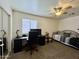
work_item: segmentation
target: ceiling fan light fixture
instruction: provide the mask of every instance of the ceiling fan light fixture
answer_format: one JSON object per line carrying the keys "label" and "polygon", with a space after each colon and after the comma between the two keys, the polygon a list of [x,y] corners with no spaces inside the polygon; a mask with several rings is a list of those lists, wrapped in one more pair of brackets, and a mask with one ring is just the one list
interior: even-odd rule
{"label": "ceiling fan light fixture", "polygon": [[60,16],[62,13],[62,11],[58,12],[55,13],[56,16]]}

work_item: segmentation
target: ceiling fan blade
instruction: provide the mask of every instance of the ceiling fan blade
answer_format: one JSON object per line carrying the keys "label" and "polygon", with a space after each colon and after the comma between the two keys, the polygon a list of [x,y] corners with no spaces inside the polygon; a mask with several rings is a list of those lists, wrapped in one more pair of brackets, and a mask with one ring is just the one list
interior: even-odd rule
{"label": "ceiling fan blade", "polygon": [[72,6],[69,6],[65,9],[69,9],[73,7]]}
{"label": "ceiling fan blade", "polygon": [[64,12],[63,14],[68,14],[68,12]]}

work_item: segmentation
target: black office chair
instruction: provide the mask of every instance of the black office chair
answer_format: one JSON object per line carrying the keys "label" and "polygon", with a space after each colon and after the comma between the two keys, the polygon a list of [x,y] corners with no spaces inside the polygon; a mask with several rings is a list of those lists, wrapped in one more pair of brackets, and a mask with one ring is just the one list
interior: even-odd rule
{"label": "black office chair", "polygon": [[33,52],[34,51],[38,51],[37,47],[38,45],[38,40],[39,42],[38,35],[39,35],[37,31],[30,31],[29,34],[29,38],[27,39],[29,39],[27,44],[30,51],[31,56]]}

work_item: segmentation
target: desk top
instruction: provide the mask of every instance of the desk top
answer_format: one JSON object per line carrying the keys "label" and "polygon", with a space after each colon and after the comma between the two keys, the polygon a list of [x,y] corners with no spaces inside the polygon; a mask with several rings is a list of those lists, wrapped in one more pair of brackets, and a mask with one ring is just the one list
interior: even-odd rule
{"label": "desk top", "polygon": [[25,39],[28,40],[28,37],[22,37],[18,38],[14,38],[16,39],[20,39],[25,40]]}
{"label": "desk top", "polygon": [[28,40],[28,37],[22,37],[19,39],[24,39]]}

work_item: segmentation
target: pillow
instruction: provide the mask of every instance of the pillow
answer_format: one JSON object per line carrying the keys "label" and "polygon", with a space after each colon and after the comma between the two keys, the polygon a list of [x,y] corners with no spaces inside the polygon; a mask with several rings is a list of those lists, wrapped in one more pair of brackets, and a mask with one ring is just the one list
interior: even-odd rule
{"label": "pillow", "polygon": [[64,33],[63,35],[66,37],[70,37],[71,33]]}

